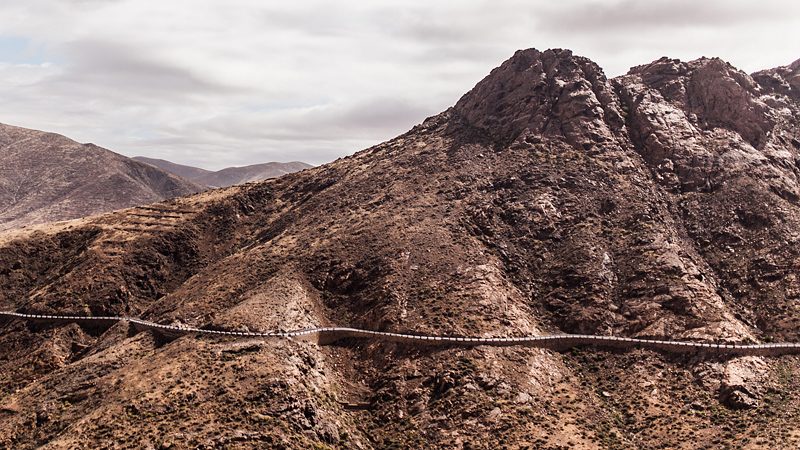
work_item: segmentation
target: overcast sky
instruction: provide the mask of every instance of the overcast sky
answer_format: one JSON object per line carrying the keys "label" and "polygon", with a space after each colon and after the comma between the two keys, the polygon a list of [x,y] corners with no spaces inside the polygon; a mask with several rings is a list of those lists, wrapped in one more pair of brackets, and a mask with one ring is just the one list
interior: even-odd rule
{"label": "overcast sky", "polygon": [[127,156],[149,156],[210,169],[272,161],[303,161],[319,165],[389,139],[447,108],[519,48],[568,48],[597,62],[609,77],[624,74],[629,68],[665,56],[689,60],[704,56],[718,56],[747,72],[789,64],[800,57],[800,0],[488,0],[367,0],[347,1],[291,0],[0,0],[0,123],[60,133],[81,142],[91,142]]}

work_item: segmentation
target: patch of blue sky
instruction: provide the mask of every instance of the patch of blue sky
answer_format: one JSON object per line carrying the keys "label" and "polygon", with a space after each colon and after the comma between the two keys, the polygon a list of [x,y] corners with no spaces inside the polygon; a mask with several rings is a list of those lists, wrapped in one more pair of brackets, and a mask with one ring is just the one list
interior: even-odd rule
{"label": "patch of blue sky", "polygon": [[13,36],[0,35],[0,62],[5,62],[13,64],[19,64],[42,65],[48,63],[54,62],[45,55],[44,49],[42,43],[36,43],[32,40],[28,38]]}

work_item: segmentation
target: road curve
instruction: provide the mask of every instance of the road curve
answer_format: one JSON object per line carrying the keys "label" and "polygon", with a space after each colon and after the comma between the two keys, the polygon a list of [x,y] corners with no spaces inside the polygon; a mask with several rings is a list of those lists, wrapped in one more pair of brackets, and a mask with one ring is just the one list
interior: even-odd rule
{"label": "road curve", "polygon": [[274,332],[268,333],[210,330],[181,326],[164,325],[134,318],[108,316],[104,317],[45,315],[38,315],[4,311],[0,311],[0,318],[17,319],[48,324],[75,323],[93,326],[110,327],[120,321],[128,321],[137,331],[151,330],[167,337],[173,338],[189,334],[259,338],[287,338],[313,342],[319,345],[327,345],[346,338],[360,338],[432,346],[477,346],[482,345],[503,347],[510,346],[523,346],[539,348],[564,349],[580,345],[593,345],[620,348],[638,347],[680,353],[698,352],[731,355],[748,355],[767,356],[800,353],[800,343],[736,344],[654,340],[607,336],[563,334],[522,337],[503,337],[485,338],[417,335],[374,331],[342,327],[327,327],[284,332]]}

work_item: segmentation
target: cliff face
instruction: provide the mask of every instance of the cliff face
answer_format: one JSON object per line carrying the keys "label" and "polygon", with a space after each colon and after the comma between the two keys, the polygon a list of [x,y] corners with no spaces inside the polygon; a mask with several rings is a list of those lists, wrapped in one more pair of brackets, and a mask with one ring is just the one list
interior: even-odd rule
{"label": "cliff face", "polygon": [[638,67],[618,80],[623,98],[627,103],[633,144],[650,168],[660,189],[669,193],[675,212],[679,214],[679,228],[712,271],[722,294],[731,297],[725,302],[741,309],[740,319],[767,334],[775,333],[790,340],[798,338],[792,320],[797,288],[795,282],[798,218],[798,152],[800,148],[799,109],[791,88],[779,95],[771,83],[787,74],[787,67],[756,73],[755,80],[718,59],[704,59],[686,63],[662,59],[649,65]]}
{"label": "cliff face", "polygon": [[495,70],[457,103],[454,109],[473,125],[484,129],[496,140],[502,143],[509,143],[528,136],[539,136],[549,138],[561,138],[577,148],[588,150],[599,144],[618,142],[617,138],[624,138],[624,124],[617,96],[599,66],[586,58],[573,56],[569,50],[550,50],[542,53],[534,49],[517,52],[513,57]]}
{"label": "cliff face", "polygon": [[[324,166],[261,183],[220,190],[87,220],[0,235],[0,308],[27,312],[135,316],[164,323],[249,331],[291,330],[328,324],[407,333],[493,337],[560,332],[711,341],[797,340],[799,260],[797,64],[748,76],[716,58],[685,62],[661,59],[609,81],[597,65],[566,50],[520,50],[449,109],[392,140]],[[324,347],[290,341],[230,342],[188,337],[169,342],[119,326],[107,330],[8,323],[3,326],[0,360],[3,368],[0,435],[8,447],[65,446],[88,441],[100,448],[122,443],[160,447],[389,448],[483,448],[491,444],[515,448],[697,448],[744,443],[755,449],[795,445],[799,431],[793,413],[798,401],[798,358],[733,358],[585,348],[561,353],[524,348],[422,348],[401,344],[352,340]],[[106,428],[97,417],[117,417]]]}

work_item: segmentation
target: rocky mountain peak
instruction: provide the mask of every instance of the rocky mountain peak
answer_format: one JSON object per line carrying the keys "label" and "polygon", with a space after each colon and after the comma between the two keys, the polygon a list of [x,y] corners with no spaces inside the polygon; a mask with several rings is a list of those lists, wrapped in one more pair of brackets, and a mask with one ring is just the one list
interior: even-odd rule
{"label": "rocky mountain peak", "polygon": [[[637,150],[655,169],[662,180],[680,190],[695,189],[718,184],[731,175],[747,169],[770,183],[780,184],[774,188],[788,198],[797,198],[798,191],[791,148],[785,148],[788,141],[783,137],[793,133],[792,104],[769,91],[783,87],[788,90],[792,87],[778,71],[765,71],[755,79],[718,58],[706,58],[685,62],[665,57],[646,65],[634,67],[628,74],[614,79],[627,116],[627,124],[632,142]],[[767,164],[770,157],[785,160],[778,164]]]}
{"label": "rocky mountain peak", "polygon": [[659,102],[663,99],[680,110],[700,129],[725,128],[737,133],[748,143],[756,148],[762,148],[766,143],[768,134],[776,124],[776,118],[769,113],[769,107],[760,100],[761,88],[750,76],[718,58],[702,58],[689,62],[684,62],[664,57],[650,64],[633,68],[629,73],[644,85],[657,91],[660,95]]}
{"label": "rocky mountain peak", "polygon": [[755,81],[763,88],[765,92],[788,96],[796,100],[800,98],[800,58],[789,65],[767,70],[760,71],[753,74]]}
{"label": "rocky mountain peak", "polygon": [[542,52],[535,49],[517,51],[514,56],[493,71],[458,101],[454,109],[471,124],[484,130],[495,140],[505,144],[531,136],[539,136],[563,139],[574,146],[587,149],[601,143],[614,141],[622,130],[623,120],[613,89],[599,66],[587,58],[576,56],[569,50],[553,49]]}

